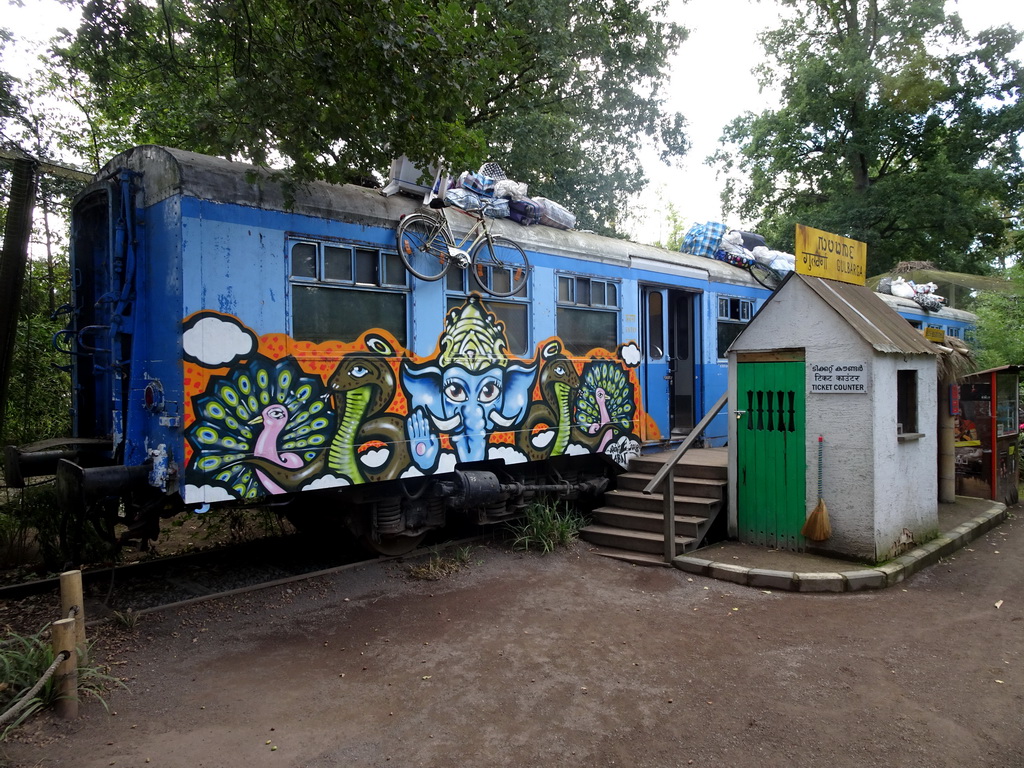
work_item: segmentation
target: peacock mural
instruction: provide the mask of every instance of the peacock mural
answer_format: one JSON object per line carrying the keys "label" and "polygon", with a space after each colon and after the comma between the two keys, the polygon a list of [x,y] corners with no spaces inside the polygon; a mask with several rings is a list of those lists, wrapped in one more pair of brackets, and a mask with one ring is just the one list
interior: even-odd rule
{"label": "peacock mural", "polygon": [[335,416],[328,404],[329,396],[322,380],[317,376],[304,372],[293,358],[288,357],[275,361],[258,354],[254,359],[233,369],[226,375],[212,377],[206,391],[193,401],[195,420],[186,431],[187,442],[192,451],[191,471],[202,475],[207,483],[223,488],[239,499],[247,501],[286,490],[250,460],[255,459],[287,469],[297,469],[317,459],[329,446],[335,431]]}

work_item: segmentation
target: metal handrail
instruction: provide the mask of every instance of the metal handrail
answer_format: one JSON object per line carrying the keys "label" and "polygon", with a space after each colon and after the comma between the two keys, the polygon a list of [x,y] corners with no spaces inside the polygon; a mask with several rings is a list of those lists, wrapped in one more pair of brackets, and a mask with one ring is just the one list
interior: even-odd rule
{"label": "metal handrail", "polygon": [[728,393],[724,393],[719,400],[682,442],[673,455],[655,475],[642,492],[648,495],[664,483],[663,498],[664,529],[665,539],[664,549],[665,561],[670,563],[675,556],[674,472],[675,468],[686,452],[701,435],[711,421],[725,406],[728,400]]}

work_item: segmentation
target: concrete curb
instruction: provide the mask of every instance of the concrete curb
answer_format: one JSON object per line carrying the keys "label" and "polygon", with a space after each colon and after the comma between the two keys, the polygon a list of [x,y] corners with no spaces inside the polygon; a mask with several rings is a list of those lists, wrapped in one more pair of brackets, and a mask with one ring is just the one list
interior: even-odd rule
{"label": "concrete curb", "polygon": [[967,545],[1007,519],[1008,513],[1005,505],[994,502],[992,508],[925,544],[917,547],[882,565],[872,568],[827,572],[794,572],[746,567],[730,563],[719,562],[692,555],[681,555],[673,559],[672,565],[685,572],[761,589],[773,589],[812,593],[836,593],[885,588],[896,584]]}

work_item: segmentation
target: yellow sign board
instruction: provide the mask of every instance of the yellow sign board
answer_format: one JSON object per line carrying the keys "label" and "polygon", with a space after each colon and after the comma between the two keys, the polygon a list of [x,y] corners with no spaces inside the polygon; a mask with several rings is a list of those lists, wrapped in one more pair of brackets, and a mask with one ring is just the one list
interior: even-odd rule
{"label": "yellow sign board", "polygon": [[929,327],[924,329],[923,333],[927,340],[934,343],[945,343],[945,332],[940,328]]}
{"label": "yellow sign board", "polygon": [[796,273],[861,285],[865,285],[867,247],[865,243],[809,227],[797,224],[795,244]]}

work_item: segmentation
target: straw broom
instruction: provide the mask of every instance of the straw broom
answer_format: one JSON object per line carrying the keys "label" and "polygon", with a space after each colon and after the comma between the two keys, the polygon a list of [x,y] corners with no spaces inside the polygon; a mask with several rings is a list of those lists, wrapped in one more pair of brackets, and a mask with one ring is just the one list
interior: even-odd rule
{"label": "straw broom", "polygon": [[815,507],[806,520],[801,532],[803,536],[813,541],[823,541],[831,537],[831,529],[826,505],[822,497],[822,461],[823,437],[819,435],[818,444],[818,500]]}

